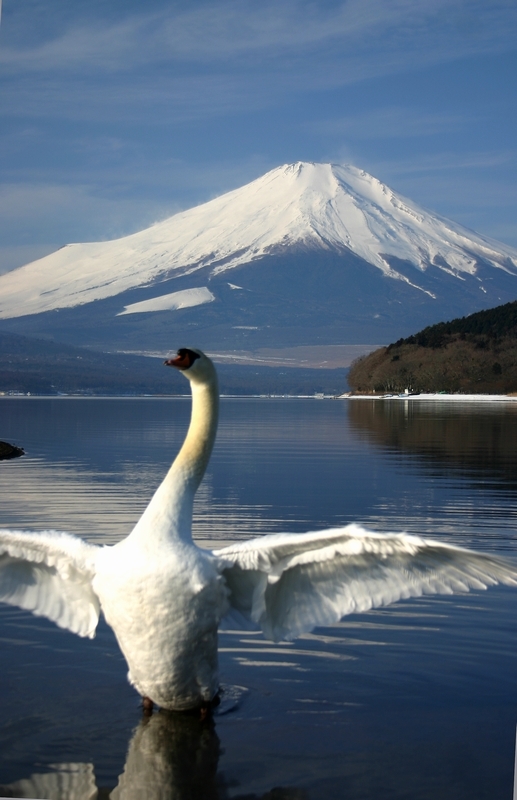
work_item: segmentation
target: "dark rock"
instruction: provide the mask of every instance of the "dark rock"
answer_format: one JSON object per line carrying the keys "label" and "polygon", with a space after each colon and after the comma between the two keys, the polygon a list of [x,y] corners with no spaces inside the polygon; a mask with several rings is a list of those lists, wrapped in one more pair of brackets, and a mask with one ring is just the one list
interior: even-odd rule
{"label": "dark rock", "polygon": [[0,460],[3,460],[15,458],[24,455],[25,452],[24,449],[8,443],[4,441],[0,441]]}

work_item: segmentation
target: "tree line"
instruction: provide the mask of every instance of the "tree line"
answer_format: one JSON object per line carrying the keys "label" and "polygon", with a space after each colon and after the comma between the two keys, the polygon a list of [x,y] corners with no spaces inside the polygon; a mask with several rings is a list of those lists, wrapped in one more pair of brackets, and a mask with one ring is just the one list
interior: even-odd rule
{"label": "tree line", "polygon": [[350,370],[348,381],[353,391],[375,393],[403,392],[407,389],[414,392],[509,393],[517,392],[517,300],[494,308],[425,328],[414,335],[401,339],[354,362]]}

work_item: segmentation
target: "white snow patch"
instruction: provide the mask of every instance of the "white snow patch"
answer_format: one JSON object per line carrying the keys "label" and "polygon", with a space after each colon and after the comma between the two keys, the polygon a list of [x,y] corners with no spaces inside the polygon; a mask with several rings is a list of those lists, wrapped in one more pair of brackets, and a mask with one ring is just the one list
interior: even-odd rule
{"label": "white snow patch", "polygon": [[397,401],[399,400],[415,402],[426,401],[438,402],[471,403],[491,403],[496,402],[513,403],[517,403],[517,396],[488,394],[458,394],[436,393],[422,393],[418,395],[413,395],[404,393],[392,395],[388,394],[384,395],[353,395],[348,393],[339,396],[339,399],[360,400],[380,400],[384,401],[389,400]]}
{"label": "white snow patch", "polygon": [[125,307],[124,311],[116,315],[119,316],[129,314],[161,311],[168,310],[176,310],[206,304],[214,301],[215,297],[207,287],[199,287],[179,291],[129,305]]}

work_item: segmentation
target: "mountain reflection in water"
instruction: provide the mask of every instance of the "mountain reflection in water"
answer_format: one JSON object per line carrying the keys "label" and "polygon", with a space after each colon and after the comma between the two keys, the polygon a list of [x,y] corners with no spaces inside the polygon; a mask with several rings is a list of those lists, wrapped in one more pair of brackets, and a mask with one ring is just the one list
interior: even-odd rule
{"label": "mountain reflection in water", "polygon": [[[55,772],[40,774],[0,787],[1,796],[12,798],[36,798],[43,800],[108,800],[226,800],[229,796],[223,775],[217,771],[221,750],[213,719],[201,721],[197,715],[181,714],[162,711],[142,720],[135,730],[129,745],[125,766],[115,789],[97,786],[94,763],[74,763],[53,765]],[[246,794],[246,800],[306,800],[306,792],[296,789],[276,788],[262,796]],[[232,793],[233,800],[239,800],[239,796]]]}

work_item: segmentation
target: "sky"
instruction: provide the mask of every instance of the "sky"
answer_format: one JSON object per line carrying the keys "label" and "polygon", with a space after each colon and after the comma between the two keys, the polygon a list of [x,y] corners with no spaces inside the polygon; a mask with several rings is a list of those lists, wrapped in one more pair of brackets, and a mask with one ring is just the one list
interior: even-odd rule
{"label": "sky", "polygon": [[2,0],[0,30],[0,273],[52,252],[66,243],[114,239],[134,232],[248,182],[279,165],[300,160],[355,164],[418,204],[517,248],[517,2],[506,0],[144,0]]}

